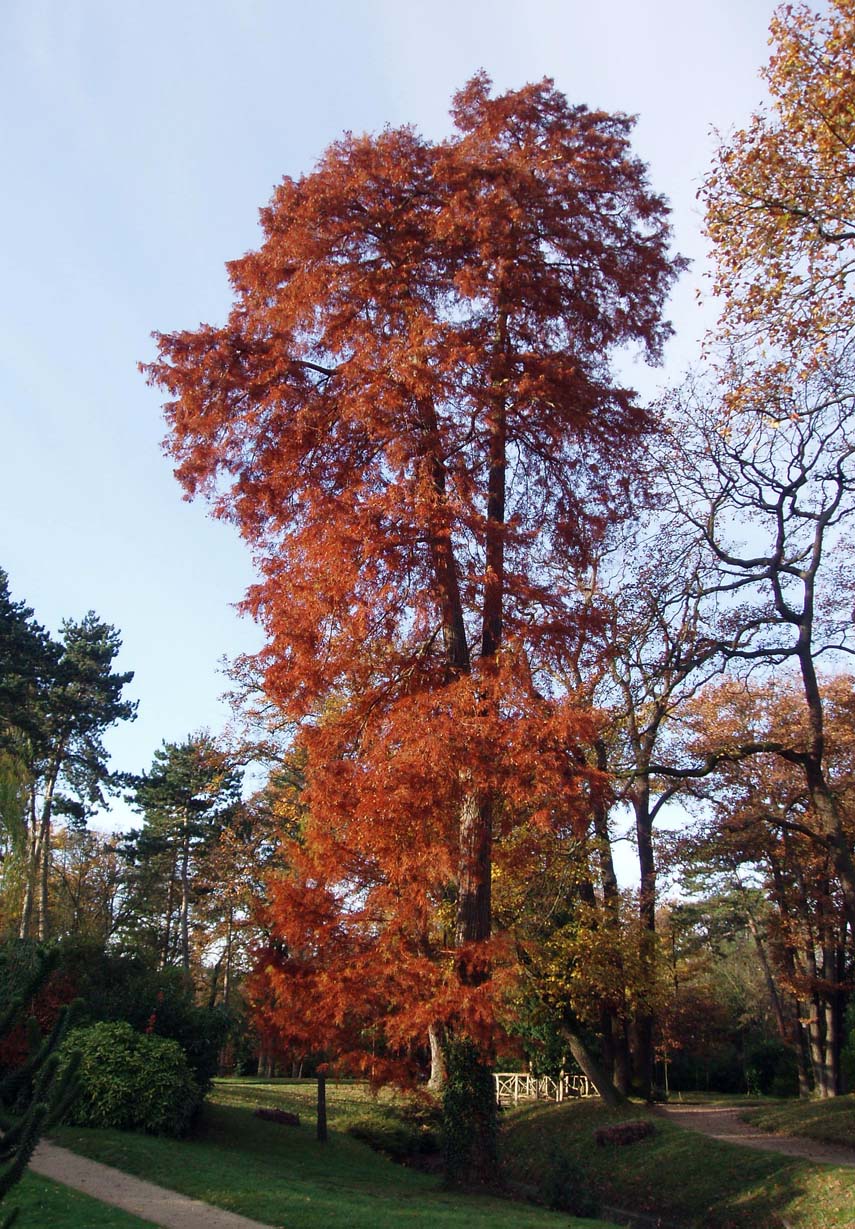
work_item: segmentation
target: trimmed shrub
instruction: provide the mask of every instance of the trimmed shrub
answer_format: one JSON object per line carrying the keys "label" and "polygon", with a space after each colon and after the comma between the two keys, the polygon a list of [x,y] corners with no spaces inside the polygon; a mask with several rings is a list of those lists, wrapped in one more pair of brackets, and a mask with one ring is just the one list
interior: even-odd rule
{"label": "trimmed shrub", "polygon": [[63,1045],[63,1058],[73,1050],[81,1054],[79,1073],[80,1093],[66,1120],[78,1125],[134,1130],[152,1134],[179,1136],[185,1134],[201,1102],[200,1090],[183,1051],[176,1041],[151,1034],[138,1033],[125,1022],[104,1022],[74,1030]]}

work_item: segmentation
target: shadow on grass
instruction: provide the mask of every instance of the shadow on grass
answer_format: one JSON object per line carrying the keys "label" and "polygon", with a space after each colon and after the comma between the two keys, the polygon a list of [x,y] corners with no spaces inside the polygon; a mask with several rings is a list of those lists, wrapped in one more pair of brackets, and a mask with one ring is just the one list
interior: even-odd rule
{"label": "shadow on grass", "polygon": [[811,1164],[716,1141],[656,1118],[656,1135],[628,1146],[596,1146],[592,1133],[599,1127],[646,1116],[648,1111],[637,1105],[610,1112],[599,1103],[579,1103],[561,1106],[542,1105],[523,1108],[509,1115],[505,1131],[505,1164],[516,1179],[546,1192],[562,1159],[584,1175],[584,1181],[596,1193],[601,1207],[620,1208],[656,1217],[688,1229],[781,1229],[786,1224],[796,1229],[850,1229],[855,1222],[855,1172]]}

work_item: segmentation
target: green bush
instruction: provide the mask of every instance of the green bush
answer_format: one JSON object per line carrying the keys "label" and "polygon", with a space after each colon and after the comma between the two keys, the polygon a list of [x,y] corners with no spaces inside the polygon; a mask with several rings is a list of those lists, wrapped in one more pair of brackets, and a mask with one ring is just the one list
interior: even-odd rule
{"label": "green bush", "polygon": [[442,1104],[442,1116],[446,1159],[446,1182],[449,1187],[489,1185],[496,1180],[498,1170],[497,1155],[498,1126],[494,1085],[491,1072],[474,1041],[465,1038],[447,1039],[444,1047],[447,1075]]}
{"label": "green bush", "polygon": [[[94,941],[69,936],[55,944],[54,992],[38,1019],[44,1031],[50,1029],[61,1004],[79,996],[85,1001],[81,1022],[92,1024],[99,1021],[126,1021],[137,1031],[174,1039],[182,1047],[203,1095],[208,1091],[218,1066],[218,1057],[234,1021],[222,1008],[211,1009],[195,1005],[193,991],[179,969],[154,970],[139,956],[105,949]],[[29,941],[12,941],[0,945],[0,1008],[7,996],[14,997],[38,962],[40,948]],[[0,1067],[5,1058],[0,1052]]]}
{"label": "green bush", "polygon": [[136,1130],[152,1134],[179,1136],[186,1132],[201,1101],[200,1092],[183,1051],[176,1041],[150,1034],[138,1033],[126,1022],[104,1022],[74,1030],[63,1045],[63,1058],[75,1050],[81,1054],[79,1073],[80,1093],[67,1118],[76,1125]]}

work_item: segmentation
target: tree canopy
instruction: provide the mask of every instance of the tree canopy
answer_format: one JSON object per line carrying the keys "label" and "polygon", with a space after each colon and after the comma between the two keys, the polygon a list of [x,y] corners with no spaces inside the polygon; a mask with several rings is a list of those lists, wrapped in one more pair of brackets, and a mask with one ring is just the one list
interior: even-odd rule
{"label": "tree canopy", "polygon": [[[300,180],[284,179],[262,216],[263,246],[228,266],[236,300],[226,325],[158,336],[161,358],[146,371],[168,395],[169,448],[188,494],[207,493],[218,515],[235,521],[255,552],[263,577],[245,601],[269,635],[261,660],[267,692],[290,718],[311,719],[306,744],[309,815],[290,881],[275,896],[279,923],[292,949],[304,948],[307,915],[319,922],[314,941],[333,959],[346,929],[351,981],[397,1005],[398,1046],[432,1019],[487,1023],[484,945],[491,936],[490,884],[494,842],[519,814],[541,811],[541,822],[571,823],[580,806],[582,774],[572,769],[572,746],[587,723],[541,674],[576,621],[575,598],[561,579],[569,562],[585,559],[606,523],[624,513],[636,479],[631,449],[652,428],[651,418],[612,374],[610,357],[634,342],[654,361],[670,331],[661,310],[681,261],[669,255],[667,211],[629,147],[630,118],[571,106],[548,80],[494,98],[482,73],[453,99],[454,137],[430,144],[409,128],[341,140]],[[431,937],[437,904],[446,895],[454,915],[449,941]],[[441,951],[449,943],[457,952],[451,985]],[[378,972],[358,973],[357,950]]]}

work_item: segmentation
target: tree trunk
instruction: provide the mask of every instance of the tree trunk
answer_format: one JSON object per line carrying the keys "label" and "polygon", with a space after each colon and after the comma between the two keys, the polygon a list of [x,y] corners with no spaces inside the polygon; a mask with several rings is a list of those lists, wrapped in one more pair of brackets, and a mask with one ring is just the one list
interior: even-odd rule
{"label": "tree trunk", "polygon": [[436,451],[439,438],[439,425],[433,403],[428,397],[418,401],[418,412],[424,431],[423,459],[428,468],[435,501],[439,510],[438,527],[429,544],[434,581],[440,604],[443,644],[449,677],[469,674],[471,665],[450,525],[444,523],[447,512],[445,464]]}
{"label": "tree trunk", "polygon": [[631,1083],[631,1059],[625,1019],[615,1012],[611,1019],[613,1038],[613,1082],[617,1091],[624,1098],[629,1094]]}
{"label": "tree trunk", "polygon": [[[655,941],[656,875],[652,836],[653,826],[650,810],[650,781],[646,776],[637,777],[632,800],[635,814],[640,876],[639,900],[640,942],[640,965],[643,994],[649,993],[654,983],[655,967]],[[640,1006],[633,1027],[635,1080],[639,1094],[646,1099],[652,1098],[654,1079],[654,1020],[650,1011]]]}
{"label": "tree trunk", "polygon": [[[481,657],[486,660],[494,657],[501,644],[503,627],[505,502],[506,494],[506,416],[503,400],[499,397],[490,421],[487,515]],[[500,320],[500,331],[504,330],[504,322]]]}
{"label": "tree trunk", "polygon": [[809,1099],[812,1092],[809,1065],[809,1056],[807,1030],[802,1003],[797,1000],[795,1005],[797,1014],[796,1031],[797,1046],[796,1050],[798,1085],[800,1099]]}
{"label": "tree trunk", "polygon": [[183,832],[181,862],[181,895],[180,918],[180,934],[182,967],[185,973],[189,978],[190,966],[189,939],[189,862],[190,848],[189,817],[186,812],[183,818]]}
{"label": "tree trunk", "polygon": [[811,996],[810,1005],[811,1014],[808,1023],[808,1031],[811,1062],[813,1073],[815,1090],[818,1096],[823,1099],[829,1096],[829,1073],[827,1065],[824,1010],[817,994]]}
{"label": "tree trunk", "polygon": [[46,806],[43,816],[39,840],[38,859],[37,933],[40,942],[45,942],[49,936],[49,904],[48,900],[50,867],[51,861],[51,820],[50,809]]}
{"label": "tree trunk", "polygon": [[39,827],[35,812],[34,798],[31,798],[30,811],[30,820],[27,833],[24,860],[24,885],[19,932],[19,938],[25,939],[29,938],[32,916],[35,885],[35,869],[37,865],[38,833]]}
{"label": "tree trunk", "polygon": [[855,935],[855,864],[837,798],[826,777],[825,768],[824,706],[812,651],[815,573],[819,564],[822,536],[815,540],[813,570],[805,579],[804,604],[799,629],[798,657],[811,735],[809,753],[800,759],[811,804],[818,819],[826,849],[829,853],[842,889],[846,917],[851,932]]}
{"label": "tree trunk", "polygon": [[431,1060],[430,1075],[427,1086],[430,1091],[436,1093],[442,1092],[446,1079],[446,1067],[443,1049],[443,1031],[439,1025],[431,1025],[428,1032]]}
{"label": "tree trunk", "polygon": [[[457,948],[489,939],[491,932],[491,896],[492,800],[486,795],[479,795],[473,791],[465,795],[461,806],[459,826],[458,895],[456,933]],[[479,962],[474,965],[467,956],[457,966],[462,983],[471,985],[478,984],[489,976],[488,968]]]}
{"label": "tree trunk", "polygon": [[42,941],[47,937],[48,923],[47,884],[50,854],[50,830],[53,799],[65,744],[61,741],[55,753],[45,784],[45,790],[40,817],[36,820],[35,797],[31,797],[30,814],[30,839],[28,843],[25,886],[19,934],[22,939],[30,936],[34,906],[37,910],[38,926],[38,936]]}
{"label": "tree trunk", "polygon": [[[447,1181],[453,1185],[492,1185],[497,1177],[496,1108],[489,1065],[491,1058],[468,1037],[444,1037],[445,1059],[448,1069],[443,1102],[447,1142]],[[475,782],[464,791],[458,822],[457,910],[455,936],[457,975],[462,986],[478,986],[490,978],[488,959],[479,948],[491,936],[491,890],[494,799]],[[425,456],[430,458],[432,482],[438,506],[438,530],[430,543],[435,583],[440,602],[448,679],[470,674],[471,664],[453,546],[447,505],[445,464],[435,451],[438,428],[434,404],[426,399],[418,404],[425,431]],[[504,589],[504,547],[506,427],[500,380],[494,379],[494,405],[490,423],[484,591],[482,614],[481,659],[490,663],[501,645]],[[507,320],[501,308],[497,313],[496,365],[502,364]]]}
{"label": "tree trunk", "polygon": [[213,1010],[216,1006],[217,995],[218,991],[220,970],[223,963],[223,956],[213,965],[210,975],[210,985],[207,1005],[209,1010]]}
{"label": "tree trunk", "polygon": [[[620,892],[613,857],[608,821],[608,808],[603,798],[597,794],[592,801],[593,825],[597,843],[597,851],[603,896],[603,905],[606,923],[615,937],[615,947],[618,947],[621,924],[620,907]],[[628,1095],[631,1082],[631,1064],[625,1017],[614,1005],[602,1008],[601,1023],[606,1071],[611,1071],[615,1087],[622,1096]],[[599,739],[595,744],[597,769],[604,774],[609,770],[605,744]],[[625,981],[622,961],[618,957],[618,968],[625,1006]]]}
{"label": "tree trunk", "polygon": [[747,895],[743,891],[749,928],[764,972],[764,977],[773,1007],[779,1034],[782,1041],[792,1049],[796,1060],[799,1094],[800,1098],[807,1098],[810,1094],[810,1082],[806,1058],[805,1043],[801,1022],[798,1016],[801,1007],[796,1003],[797,1020],[793,1026],[789,1023],[785,1013],[782,999],[775,980],[765,947],[752,911],[747,905]]}
{"label": "tree trunk", "polygon": [[749,930],[752,936],[764,974],[764,978],[773,1008],[780,1037],[786,1043],[793,1043],[793,1034],[786,1021],[781,998],[756,921],[748,903],[747,895],[739,882],[739,886],[746,909]]}
{"label": "tree trunk", "polygon": [[826,918],[827,937],[823,950],[823,972],[824,1028],[826,1059],[826,1066],[828,1073],[828,1096],[838,1096],[842,1090],[842,1076],[840,1066],[842,1043],[842,1012],[841,993],[839,987],[837,951],[833,941],[831,918]]}
{"label": "tree trunk", "polygon": [[326,1105],[326,1074],[317,1074],[317,1126],[316,1131],[318,1142],[326,1142],[328,1137]]}
{"label": "tree trunk", "polygon": [[233,932],[233,907],[231,904],[228,910],[224,975],[223,996],[224,1005],[227,1010],[230,1002],[232,976],[232,954]]}
{"label": "tree trunk", "polygon": [[172,936],[172,922],[174,905],[175,885],[175,879],[177,867],[177,852],[174,852],[168,883],[165,916],[165,927],[160,968],[164,969],[168,966],[169,960]]}
{"label": "tree trunk", "polygon": [[595,1087],[603,1101],[609,1106],[613,1108],[623,1104],[626,1098],[620,1094],[588,1049],[574,1026],[565,1021],[561,1028],[562,1035],[566,1038],[572,1056],[584,1074]]}
{"label": "tree trunk", "polygon": [[[451,1187],[473,1187],[494,1186],[498,1175],[496,1104],[490,1067],[491,1055],[487,1055],[469,1037],[447,1034],[444,1043],[447,1078],[443,1093],[443,1115],[446,1144],[446,1182]],[[490,978],[489,964],[476,945],[489,939],[491,932],[491,873],[492,813],[491,798],[472,792],[465,794],[461,807],[459,825],[458,897],[456,926],[457,974],[462,986],[478,986]]]}
{"label": "tree trunk", "polygon": [[820,824],[825,843],[842,889],[845,914],[851,932],[855,935],[855,867],[848,837],[844,829],[839,806],[832,790],[826,780],[820,764],[810,761],[804,767],[806,782],[811,802]]}
{"label": "tree trunk", "polygon": [[838,1020],[833,997],[828,997],[825,1003],[825,1029],[826,1068],[828,1072],[827,1097],[835,1097],[840,1094],[842,1084],[839,1060],[841,1048],[838,1027]]}

